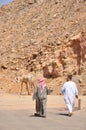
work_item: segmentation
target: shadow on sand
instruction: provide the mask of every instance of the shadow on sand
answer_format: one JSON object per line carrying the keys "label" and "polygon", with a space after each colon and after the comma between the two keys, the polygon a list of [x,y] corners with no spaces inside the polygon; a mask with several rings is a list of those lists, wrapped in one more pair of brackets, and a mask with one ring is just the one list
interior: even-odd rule
{"label": "shadow on sand", "polygon": [[68,116],[68,114],[66,113],[60,113],[57,115]]}
{"label": "shadow on sand", "polygon": [[41,117],[41,116],[33,114],[33,115],[28,116],[30,117]]}

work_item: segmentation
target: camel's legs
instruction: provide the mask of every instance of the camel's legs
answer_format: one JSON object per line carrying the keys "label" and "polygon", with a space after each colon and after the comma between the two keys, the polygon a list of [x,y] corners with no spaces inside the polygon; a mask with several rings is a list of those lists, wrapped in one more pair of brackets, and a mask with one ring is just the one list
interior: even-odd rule
{"label": "camel's legs", "polygon": [[28,95],[30,95],[29,90],[28,83],[26,83],[26,88],[28,92]]}
{"label": "camel's legs", "polygon": [[34,90],[35,88],[34,81],[33,83],[32,81],[31,86],[33,86]]}
{"label": "camel's legs", "polygon": [[23,87],[23,82],[21,82],[21,86],[20,95],[21,95]]}

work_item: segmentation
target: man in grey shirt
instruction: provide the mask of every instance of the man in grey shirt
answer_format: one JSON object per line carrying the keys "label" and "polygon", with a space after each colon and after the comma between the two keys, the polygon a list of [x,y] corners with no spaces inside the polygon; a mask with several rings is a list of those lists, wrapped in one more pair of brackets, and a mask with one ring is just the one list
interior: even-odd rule
{"label": "man in grey shirt", "polygon": [[38,83],[37,84],[34,92],[33,99],[37,100],[36,101],[36,111],[35,116],[40,116],[44,118],[46,117],[46,109],[47,97],[48,91],[46,83],[44,78],[42,77],[38,79]]}

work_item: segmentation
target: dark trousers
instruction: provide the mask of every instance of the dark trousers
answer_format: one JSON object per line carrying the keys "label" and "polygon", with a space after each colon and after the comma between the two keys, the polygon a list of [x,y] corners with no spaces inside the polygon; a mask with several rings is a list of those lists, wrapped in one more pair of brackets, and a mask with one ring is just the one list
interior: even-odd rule
{"label": "dark trousers", "polygon": [[36,113],[40,114],[42,116],[46,116],[46,105],[47,99],[36,99]]}

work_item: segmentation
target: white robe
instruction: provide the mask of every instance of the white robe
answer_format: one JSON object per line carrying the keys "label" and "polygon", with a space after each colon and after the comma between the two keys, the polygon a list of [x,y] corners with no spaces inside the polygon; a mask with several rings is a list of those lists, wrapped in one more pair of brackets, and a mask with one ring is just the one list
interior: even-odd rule
{"label": "white robe", "polygon": [[78,92],[76,84],[72,81],[69,81],[65,82],[63,86],[61,91],[64,95],[64,99],[70,113],[74,112],[73,111],[74,106],[75,102],[75,96],[78,95]]}

